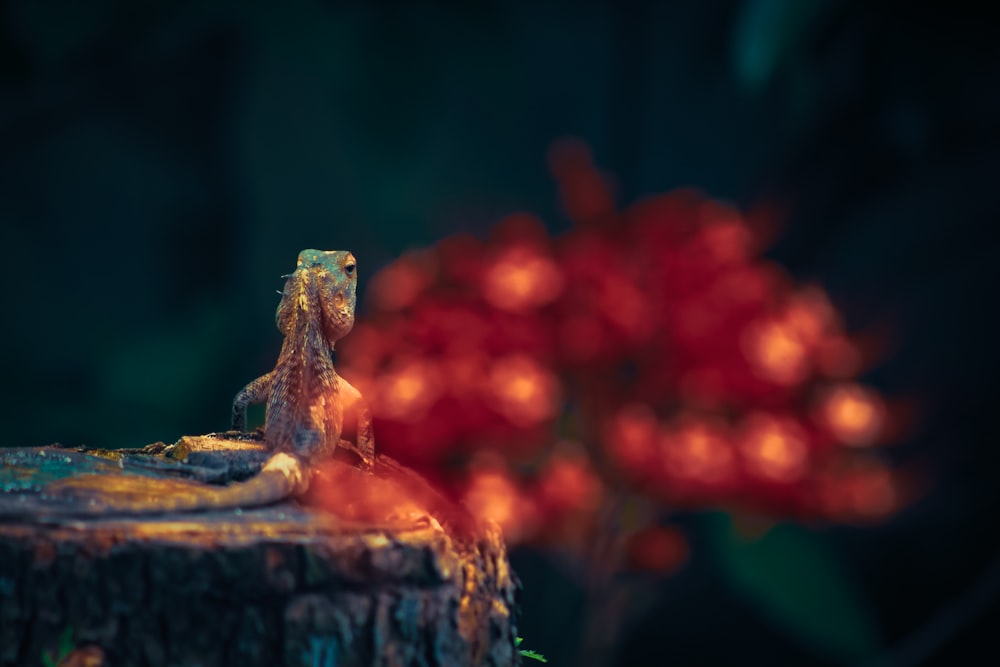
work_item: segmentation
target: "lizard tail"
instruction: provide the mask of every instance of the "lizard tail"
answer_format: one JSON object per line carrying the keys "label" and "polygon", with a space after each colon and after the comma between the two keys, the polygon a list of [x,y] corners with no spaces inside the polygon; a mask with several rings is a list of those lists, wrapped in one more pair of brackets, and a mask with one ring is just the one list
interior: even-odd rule
{"label": "lizard tail", "polygon": [[290,496],[305,493],[308,479],[299,460],[287,453],[277,453],[268,460],[259,474],[245,481],[218,486],[187,480],[116,474],[84,474],[55,481],[45,486],[44,500],[38,496],[0,497],[0,518],[11,517],[23,519],[83,516],[151,516],[164,514],[260,507],[276,503]]}
{"label": "lizard tail", "polygon": [[265,464],[260,473],[243,482],[235,482],[223,487],[199,486],[200,493],[188,494],[175,494],[161,500],[158,504],[157,512],[191,512],[259,507],[274,504],[291,496],[304,493],[307,485],[302,465],[297,458],[286,453],[275,453]]}

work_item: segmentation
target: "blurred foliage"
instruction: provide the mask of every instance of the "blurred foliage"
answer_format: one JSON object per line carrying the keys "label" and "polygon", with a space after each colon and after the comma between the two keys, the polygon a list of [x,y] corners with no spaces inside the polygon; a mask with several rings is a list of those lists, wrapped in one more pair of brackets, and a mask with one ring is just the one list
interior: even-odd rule
{"label": "blurred foliage", "polygon": [[737,518],[720,512],[703,516],[703,527],[723,575],[774,623],[798,640],[841,663],[853,664],[877,654],[880,647],[877,624],[864,595],[851,575],[830,551],[822,538],[809,529],[784,523],[766,527],[761,535],[741,535]]}
{"label": "blurred foliage", "polygon": [[735,24],[733,46],[734,67],[741,84],[754,89],[760,89],[773,81],[777,69],[792,66],[792,61],[800,57],[805,41],[814,36],[817,28],[838,0],[748,0],[743,3]]}

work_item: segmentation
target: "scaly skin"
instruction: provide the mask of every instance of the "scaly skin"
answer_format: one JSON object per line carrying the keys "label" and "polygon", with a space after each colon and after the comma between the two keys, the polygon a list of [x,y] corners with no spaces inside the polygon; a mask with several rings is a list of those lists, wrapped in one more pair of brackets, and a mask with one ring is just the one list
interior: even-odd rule
{"label": "scaly skin", "polygon": [[265,423],[265,442],[269,450],[289,454],[308,464],[331,456],[341,441],[345,411],[356,414],[358,428],[355,448],[367,468],[374,463],[374,450],[370,417],[359,392],[335,372],[332,355],[335,343],[350,331],[354,324],[357,278],[356,259],[347,251],[321,251],[309,249],[299,253],[296,270],[288,276],[276,316],[277,326],[285,337],[275,369],[248,384],[236,397],[233,404],[233,430],[244,430],[246,409],[249,404],[266,402]]}

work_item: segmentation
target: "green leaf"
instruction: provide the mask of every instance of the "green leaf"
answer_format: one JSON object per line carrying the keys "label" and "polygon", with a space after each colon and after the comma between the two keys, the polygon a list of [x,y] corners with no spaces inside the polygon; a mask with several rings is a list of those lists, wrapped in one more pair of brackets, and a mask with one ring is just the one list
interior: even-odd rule
{"label": "green leaf", "polygon": [[523,656],[543,663],[547,663],[548,661],[543,655],[539,654],[532,650],[521,650],[520,653]]}
{"label": "green leaf", "polygon": [[747,598],[777,626],[786,630],[806,646],[833,659],[853,661],[872,656],[878,652],[879,642],[873,615],[856,582],[824,545],[817,535],[801,527],[785,524],[776,525],[759,537],[747,538],[737,534],[729,514],[715,513],[706,517],[707,531],[720,568],[730,584]]}
{"label": "green leaf", "polygon": [[[532,650],[520,649],[520,654],[525,657],[545,663],[549,661],[541,654],[536,653],[536,652]],[[515,647],[520,646],[523,641],[523,637],[515,637]]]}
{"label": "green leaf", "polygon": [[71,626],[67,626],[60,636],[58,643],[58,655],[53,659],[51,652],[47,651],[43,653],[41,658],[43,667],[56,667],[72,652],[75,647],[72,638],[73,630]]}
{"label": "green leaf", "polygon": [[75,647],[72,638],[73,630],[71,626],[67,626],[59,638],[59,659],[60,661],[66,657]]}

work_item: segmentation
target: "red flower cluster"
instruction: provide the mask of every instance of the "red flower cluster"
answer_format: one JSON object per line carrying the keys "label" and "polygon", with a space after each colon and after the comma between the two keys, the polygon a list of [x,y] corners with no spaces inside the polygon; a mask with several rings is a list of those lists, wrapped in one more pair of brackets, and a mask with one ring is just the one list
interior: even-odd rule
{"label": "red flower cluster", "polygon": [[[470,236],[449,237],[432,248],[404,256],[371,278],[368,315],[343,342],[342,371],[372,402],[379,447],[465,497],[471,507],[500,521],[511,539],[562,537],[585,526],[606,494],[621,489],[667,505],[743,505],[787,515],[853,520],[883,517],[900,504],[898,482],[869,448],[887,440],[892,422],[885,400],[852,380],[865,365],[863,350],[845,334],[840,318],[820,288],[796,286],[782,270],[759,256],[769,230],[730,207],[688,190],[652,197],[618,213],[606,178],[594,168],[585,147],[570,140],[553,148],[550,165],[559,182],[564,210],[577,226],[554,239],[535,216],[516,213],[497,224],[488,243]],[[635,538],[656,545],[656,558],[637,559],[640,568],[687,552],[668,529],[642,529]]]}

